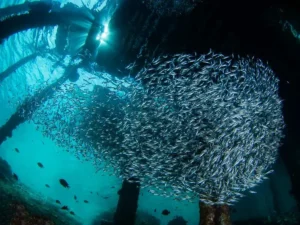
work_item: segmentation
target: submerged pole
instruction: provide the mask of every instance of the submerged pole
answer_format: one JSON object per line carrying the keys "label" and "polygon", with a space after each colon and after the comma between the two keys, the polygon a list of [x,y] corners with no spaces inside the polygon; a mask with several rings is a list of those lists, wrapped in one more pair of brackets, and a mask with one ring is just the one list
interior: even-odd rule
{"label": "submerged pole", "polygon": [[7,138],[12,137],[12,133],[14,129],[15,129],[29,118],[30,118],[37,108],[44,102],[48,99],[52,97],[55,92],[56,89],[68,79],[68,78],[69,77],[64,75],[55,82],[44,89],[38,93],[34,96],[28,99],[18,107],[16,111],[3,126],[0,127],[0,146]]}
{"label": "submerged pole", "polygon": [[202,203],[204,202],[199,202],[200,217],[200,221],[199,225],[216,225],[215,220],[216,222],[216,209],[213,205],[209,205]]}
{"label": "submerged pole", "polygon": [[118,205],[117,208],[116,212],[114,216],[114,225],[133,225],[135,224],[136,214],[138,206],[138,200],[140,189],[140,183],[138,179],[134,178],[129,178],[131,179],[125,180],[123,181],[122,188],[118,191],[119,197]]}
{"label": "submerged pole", "polygon": [[[97,50],[97,43],[99,46],[99,42],[92,36],[95,36],[97,32],[101,32],[102,27],[98,22],[99,16],[93,19],[86,15],[84,11],[81,12],[80,9],[73,10],[65,9],[60,9],[59,12],[41,11],[39,11],[37,7],[28,14],[13,16],[6,19],[0,22],[0,30],[4,30],[6,32],[0,34],[0,43],[11,35],[24,30],[31,28],[49,25],[62,25],[72,24],[76,21],[90,21],[93,26],[93,32],[89,32],[87,39],[88,39],[82,48],[80,53],[73,58],[80,57],[82,60],[81,64],[75,65],[69,65],[66,69],[64,74],[57,81],[40,91],[34,96],[25,100],[17,109],[16,111],[2,127],[0,127],[0,146],[8,137],[12,137],[13,130],[17,128],[17,126],[21,124],[31,117],[38,107],[45,101],[53,96],[57,88],[63,84],[66,80],[76,81],[79,76],[76,70],[85,63],[90,63],[88,53],[95,55]],[[34,53],[33,55],[21,60],[13,66],[12,66],[0,76],[0,82],[4,79],[14,70],[36,56]],[[39,6],[38,2],[36,6]],[[85,53],[87,54],[80,54]]]}
{"label": "submerged pole", "polygon": [[25,6],[24,10],[29,10],[29,13],[26,14],[6,16],[4,20],[0,21],[0,31],[1,29],[0,38],[0,44],[4,42],[10,36],[19,32],[34,28],[38,28],[47,26],[66,25],[72,25],[76,21],[88,21],[93,23],[93,19],[88,16],[83,10],[77,9],[73,9],[71,10],[57,7],[53,8],[49,4],[49,8],[45,8],[43,3],[41,2],[39,3],[35,3],[33,7],[29,7]]}
{"label": "submerged pole", "polygon": [[228,205],[208,205],[202,202],[199,202],[200,216],[200,221],[199,225],[230,225],[232,224],[230,218],[230,209]]}
{"label": "submerged pole", "polygon": [[232,224],[230,218],[230,208],[229,206],[224,204],[225,205],[220,205],[216,206],[217,208],[217,224],[220,225],[230,225]]}

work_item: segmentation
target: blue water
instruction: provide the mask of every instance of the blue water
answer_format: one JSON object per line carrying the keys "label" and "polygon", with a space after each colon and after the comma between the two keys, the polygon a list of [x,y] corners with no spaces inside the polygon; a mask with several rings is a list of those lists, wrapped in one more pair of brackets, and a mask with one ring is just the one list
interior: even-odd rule
{"label": "blue water", "polygon": [[[58,200],[76,213],[76,219],[85,225],[89,225],[98,214],[116,208],[118,200],[118,191],[122,183],[121,179],[102,171],[97,172],[92,161],[80,161],[70,152],[65,151],[70,149],[60,148],[51,140],[43,136],[41,132],[36,130],[34,124],[27,122],[18,127],[13,133],[13,137],[4,142],[0,147],[0,157],[4,158],[11,166],[13,172],[17,174],[21,183],[27,186],[34,192],[39,193],[46,202],[54,202]],[[0,84],[0,126],[2,126],[13,113],[20,102],[24,101],[25,96],[30,92],[34,93],[37,88],[46,81],[50,83],[61,76],[64,71],[61,66],[52,71],[53,62],[47,58],[39,56],[16,71]],[[274,193],[279,204],[281,213],[288,211],[297,204],[288,193],[291,187],[290,180],[283,164],[279,159],[275,172],[272,176],[275,193],[270,189],[270,179],[256,188],[258,194],[245,197],[236,206],[237,212],[232,216],[233,220],[238,220],[261,217],[266,217],[274,213]],[[147,212],[160,220],[161,224],[165,225],[175,216],[182,216],[192,225],[198,224],[199,218],[198,203],[182,202],[149,194],[147,189],[143,189],[140,194],[138,210]],[[0,72],[24,57],[34,53],[32,46],[35,42],[33,37],[38,37],[39,43],[46,42],[49,49],[55,48],[55,36],[56,28],[49,28],[45,36],[46,30],[31,30],[17,34],[9,38],[0,48]],[[22,3],[25,1],[0,1],[0,7]],[[68,181],[70,189],[63,188],[58,182],[62,178]],[[165,216],[160,213],[164,208],[172,212],[169,216]],[[81,0],[65,1],[61,3],[71,2],[81,7]],[[97,1],[84,1],[91,8]],[[38,167],[37,162],[43,163],[44,168]],[[74,199],[75,194],[79,200],[78,204]],[[19,149],[20,153],[15,152],[15,148]],[[47,183],[51,188],[44,187]],[[87,205],[83,200],[89,200]]]}

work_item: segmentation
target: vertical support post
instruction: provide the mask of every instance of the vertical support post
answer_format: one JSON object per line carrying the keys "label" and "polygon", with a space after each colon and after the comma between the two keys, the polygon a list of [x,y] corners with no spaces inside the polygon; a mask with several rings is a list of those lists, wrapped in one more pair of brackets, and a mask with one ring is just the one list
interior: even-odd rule
{"label": "vertical support post", "polygon": [[130,178],[129,180],[124,180],[121,188],[118,193],[119,195],[119,199],[117,208],[116,212],[114,216],[114,225],[134,225],[135,223],[137,207],[138,207],[138,200],[140,188],[140,184],[138,179],[134,178]]}
{"label": "vertical support post", "polygon": [[230,218],[230,208],[229,206],[224,204],[224,205],[215,206],[217,207],[217,225],[230,225],[232,224]]}
{"label": "vertical support post", "polygon": [[230,214],[230,209],[228,205],[208,205],[204,203],[200,202],[199,201],[200,217],[200,221],[199,225],[231,225]]}
{"label": "vertical support post", "polygon": [[202,202],[199,202],[200,216],[200,221],[199,225],[218,225],[214,222],[216,222],[216,210],[215,206],[211,205],[208,205]]}

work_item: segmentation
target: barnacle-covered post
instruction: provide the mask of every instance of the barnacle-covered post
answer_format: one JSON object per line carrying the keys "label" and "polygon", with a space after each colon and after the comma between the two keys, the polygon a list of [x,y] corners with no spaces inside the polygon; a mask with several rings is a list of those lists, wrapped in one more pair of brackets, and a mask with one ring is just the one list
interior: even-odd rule
{"label": "barnacle-covered post", "polygon": [[204,203],[200,201],[199,203],[200,217],[200,221],[199,225],[216,225],[215,220],[216,213],[216,209],[213,205],[209,205]]}
{"label": "barnacle-covered post", "polygon": [[230,207],[228,205],[224,204],[222,205],[217,206],[217,215],[218,225],[229,225],[231,224],[230,215]]}
{"label": "barnacle-covered post", "polygon": [[209,205],[204,203],[200,201],[199,203],[200,215],[200,221],[199,225],[231,225],[230,214],[230,210],[229,206],[225,204],[223,205]]}
{"label": "barnacle-covered post", "polygon": [[131,179],[125,180],[123,181],[122,188],[118,191],[119,197],[118,205],[117,208],[116,212],[114,216],[114,225],[134,225],[135,223],[136,213],[138,205],[138,199],[140,188],[140,184],[138,179],[134,178],[129,178]]}

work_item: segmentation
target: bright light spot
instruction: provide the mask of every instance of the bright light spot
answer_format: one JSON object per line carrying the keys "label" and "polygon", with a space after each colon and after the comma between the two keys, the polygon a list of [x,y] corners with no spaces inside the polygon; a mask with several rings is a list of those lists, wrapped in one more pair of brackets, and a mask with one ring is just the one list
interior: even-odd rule
{"label": "bright light spot", "polygon": [[108,34],[109,33],[104,33],[106,32],[102,33],[101,38],[102,39],[103,39],[107,38]]}
{"label": "bright light spot", "polygon": [[103,42],[107,39],[107,38],[109,34],[108,28],[108,24],[105,24],[104,26],[104,30],[101,34],[99,33],[96,38],[96,40],[99,40],[101,44]]}
{"label": "bright light spot", "polygon": [[100,40],[100,34],[98,34],[96,38],[96,40]]}

